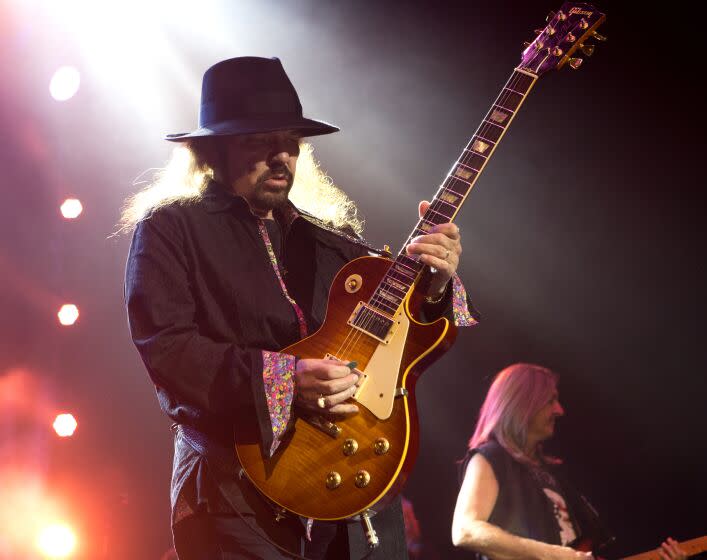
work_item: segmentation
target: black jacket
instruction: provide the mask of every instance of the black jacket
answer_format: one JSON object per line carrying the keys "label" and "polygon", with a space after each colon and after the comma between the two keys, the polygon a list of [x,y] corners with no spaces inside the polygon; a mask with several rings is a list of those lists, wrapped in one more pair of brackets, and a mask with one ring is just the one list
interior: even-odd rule
{"label": "black jacket", "polygon": [[[161,408],[176,423],[197,429],[213,447],[228,451],[231,470],[237,471],[233,449],[234,410],[238,407],[252,407],[260,424],[263,447],[269,449],[273,436],[263,380],[263,350],[275,352],[301,338],[296,312],[284,295],[258,228],[261,221],[253,215],[244,199],[234,195],[212,181],[204,197],[197,202],[175,203],[162,208],[137,225],[128,257],[126,277],[126,297],[131,335],[155,386]],[[324,319],[329,287],[337,271],[350,260],[368,254],[371,248],[354,236],[336,232],[291,210],[286,215],[278,214],[278,222],[282,225],[281,274],[291,295],[305,314],[309,334],[315,331]],[[184,437],[177,436],[172,484],[173,523],[200,507],[216,510],[228,509],[205,474],[204,457],[188,445]],[[443,300],[430,314],[451,313],[451,289]],[[253,509],[239,496],[231,497],[244,512]]]}

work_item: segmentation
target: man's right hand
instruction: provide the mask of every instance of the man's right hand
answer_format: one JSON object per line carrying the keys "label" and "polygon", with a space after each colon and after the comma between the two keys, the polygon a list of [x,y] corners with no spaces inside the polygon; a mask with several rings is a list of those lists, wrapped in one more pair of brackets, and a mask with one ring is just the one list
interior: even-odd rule
{"label": "man's right hand", "polygon": [[301,359],[296,362],[295,379],[296,404],[310,410],[340,416],[358,413],[358,407],[354,404],[345,402],[353,396],[356,390],[359,379],[359,375],[353,372],[345,363],[338,360],[326,359]]}

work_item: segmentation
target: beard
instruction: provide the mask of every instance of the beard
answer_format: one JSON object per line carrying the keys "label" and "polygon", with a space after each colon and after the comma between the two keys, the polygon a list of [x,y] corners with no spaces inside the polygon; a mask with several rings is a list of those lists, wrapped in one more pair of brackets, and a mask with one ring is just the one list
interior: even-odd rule
{"label": "beard", "polygon": [[[292,187],[294,180],[294,176],[286,166],[280,166],[265,171],[257,180],[250,197],[249,202],[252,206],[261,211],[267,211],[281,208],[285,206],[289,199],[289,193]],[[286,181],[286,185],[279,187],[272,186],[265,184],[268,180],[279,175]]]}

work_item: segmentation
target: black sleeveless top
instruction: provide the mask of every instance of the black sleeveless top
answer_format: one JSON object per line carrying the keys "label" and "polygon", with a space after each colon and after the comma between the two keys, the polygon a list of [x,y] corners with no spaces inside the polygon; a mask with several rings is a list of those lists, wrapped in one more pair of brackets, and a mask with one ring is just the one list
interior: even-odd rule
{"label": "black sleeveless top", "polygon": [[586,501],[567,481],[560,469],[552,465],[533,467],[517,461],[496,441],[490,441],[477,448],[468,451],[460,466],[460,485],[470,460],[476,453],[480,453],[490,464],[498,482],[499,492],[488,522],[514,535],[552,544],[571,546],[587,538],[593,542],[596,549],[611,539],[596,513]]}

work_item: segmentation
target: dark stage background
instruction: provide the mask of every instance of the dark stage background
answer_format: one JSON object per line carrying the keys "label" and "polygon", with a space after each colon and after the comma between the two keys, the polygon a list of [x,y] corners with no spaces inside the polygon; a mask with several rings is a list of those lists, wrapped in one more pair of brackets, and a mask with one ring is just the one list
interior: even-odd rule
{"label": "dark stage background", "polygon": [[[60,24],[46,2],[0,2],[0,101],[2,204],[0,208],[0,420],[0,493],[11,491],[0,503],[0,559],[26,557],[11,551],[37,511],[58,510],[75,525],[83,543],[80,558],[157,560],[170,546],[168,488],[171,459],[169,421],[160,414],[152,388],[128,336],[122,298],[122,276],[130,236],[113,236],[123,198],[136,190],[135,177],[166,162],[170,148],[160,135],[194,128],[201,75],[216,60],[246,54],[281,57],[308,114],[341,125],[342,132],[313,141],[322,166],[358,202],[371,243],[398,248],[415,222],[417,201],[432,194],[517,63],[523,47],[556,4],[550,1],[438,3],[271,1],[156,3],[158,10],[134,6],[91,11],[90,35]],[[449,537],[457,486],[455,461],[462,456],[490,378],[515,360],[537,362],[561,373],[560,396],[567,412],[550,449],[565,458],[570,471],[619,538],[610,556],[623,556],[652,548],[669,535],[681,540],[706,534],[705,344],[702,339],[705,311],[703,130],[700,125],[705,94],[695,87],[703,46],[697,45],[702,17],[689,5],[659,10],[640,4],[602,2],[609,19],[600,31],[610,39],[577,71],[552,72],[539,80],[458,218],[465,248],[460,273],[484,317],[481,325],[461,331],[454,349],[424,374],[417,387],[421,427],[419,460],[404,492],[414,505],[424,538],[426,558],[458,558]],[[47,95],[49,76],[61,64],[75,64],[82,72],[82,87],[74,98],[59,104]],[[74,438],[59,440],[50,431],[54,412],[75,413],[80,425]],[[78,304],[82,315],[74,327],[59,327],[54,314],[66,300]],[[74,222],[62,220],[57,207],[70,194],[83,200],[84,214]]]}

